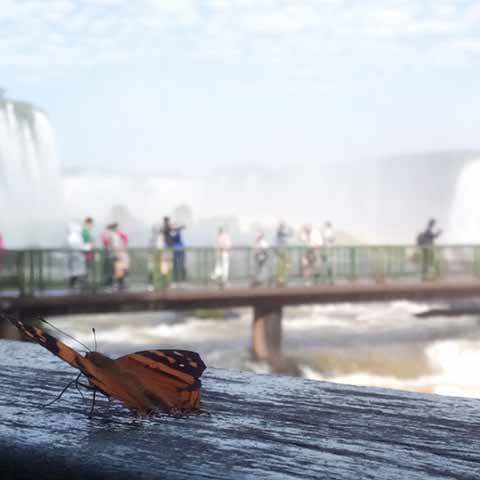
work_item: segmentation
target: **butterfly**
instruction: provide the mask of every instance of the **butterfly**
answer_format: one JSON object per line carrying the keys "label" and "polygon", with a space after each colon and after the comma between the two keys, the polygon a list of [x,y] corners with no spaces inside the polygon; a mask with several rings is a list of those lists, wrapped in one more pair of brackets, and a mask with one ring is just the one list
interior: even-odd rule
{"label": "butterfly", "polygon": [[72,381],[67,387],[74,382],[78,388],[78,379],[82,373],[88,380],[88,385],[79,384],[93,390],[94,398],[97,391],[109,398],[120,400],[133,412],[143,415],[159,410],[173,414],[183,414],[199,409],[201,383],[199,379],[206,367],[198,353],[184,350],[151,350],[136,352],[114,359],[95,351],[89,351],[84,356],[42,329],[25,323],[14,317],[8,317],[11,322],[29,339],[38,343],[55,355],[81,371],[76,381]]}

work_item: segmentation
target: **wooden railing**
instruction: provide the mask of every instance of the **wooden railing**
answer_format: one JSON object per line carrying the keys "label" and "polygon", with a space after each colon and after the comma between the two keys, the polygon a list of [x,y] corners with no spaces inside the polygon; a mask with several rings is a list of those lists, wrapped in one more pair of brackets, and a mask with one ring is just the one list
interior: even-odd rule
{"label": "wooden railing", "polygon": [[[140,248],[129,249],[130,264],[125,286],[131,290],[142,291],[163,290],[180,283],[192,287],[219,286],[223,287],[276,286],[330,284],[363,281],[386,282],[419,279],[477,279],[480,275],[480,245],[445,245],[428,248],[401,245],[397,246],[343,246],[310,248],[301,246],[267,249],[261,254],[249,247],[232,248],[228,253],[229,278],[215,278],[217,262],[221,262],[219,252],[212,248],[189,248],[181,251]],[[34,295],[51,292],[69,291],[69,280],[73,274],[72,261],[85,262],[84,270],[74,287],[77,291],[96,292],[109,291],[119,286],[112,279],[112,257],[106,250],[91,251],[91,261],[86,263],[84,253],[65,249],[33,249],[29,250],[5,250],[0,253],[0,295]],[[185,277],[180,273],[184,265]]]}

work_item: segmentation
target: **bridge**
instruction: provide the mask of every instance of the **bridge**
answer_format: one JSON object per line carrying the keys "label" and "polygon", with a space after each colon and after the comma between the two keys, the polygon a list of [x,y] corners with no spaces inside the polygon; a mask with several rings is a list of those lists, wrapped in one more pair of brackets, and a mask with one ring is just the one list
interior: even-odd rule
{"label": "bridge", "polygon": [[234,248],[229,253],[230,274],[227,285],[220,285],[212,278],[218,253],[214,249],[202,248],[187,249],[183,252],[185,260],[186,279],[180,283],[175,277],[171,252],[143,249],[130,249],[130,272],[127,279],[129,289],[117,290],[106,284],[109,271],[106,252],[99,250],[94,252],[90,269],[80,285],[68,289],[71,255],[81,253],[62,250],[3,251],[0,263],[0,311],[19,314],[23,317],[48,316],[81,313],[95,313],[148,310],[188,310],[202,308],[253,307],[252,349],[257,359],[268,360],[280,357],[282,340],[282,310],[285,306],[321,303],[386,301],[398,299],[429,300],[478,296],[480,292],[480,246],[449,246],[443,245],[425,251],[415,246],[361,246],[318,248],[314,252],[304,247],[270,248],[261,269],[256,264],[255,251],[248,248]]}

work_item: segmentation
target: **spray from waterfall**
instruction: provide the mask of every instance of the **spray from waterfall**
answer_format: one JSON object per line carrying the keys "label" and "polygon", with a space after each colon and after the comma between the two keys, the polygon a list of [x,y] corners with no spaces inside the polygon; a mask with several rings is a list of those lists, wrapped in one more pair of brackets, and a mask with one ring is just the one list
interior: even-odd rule
{"label": "spray from waterfall", "polygon": [[0,93],[0,228],[7,247],[16,247],[39,246],[59,244],[63,239],[63,222],[64,216],[60,169],[56,153],[54,133],[47,116],[26,103],[6,100]]}
{"label": "spray from waterfall", "polygon": [[452,243],[457,243],[476,244],[480,243],[480,196],[479,192],[480,178],[480,158],[471,161],[464,166],[458,178],[457,182],[449,220],[448,237],[448,241]]}

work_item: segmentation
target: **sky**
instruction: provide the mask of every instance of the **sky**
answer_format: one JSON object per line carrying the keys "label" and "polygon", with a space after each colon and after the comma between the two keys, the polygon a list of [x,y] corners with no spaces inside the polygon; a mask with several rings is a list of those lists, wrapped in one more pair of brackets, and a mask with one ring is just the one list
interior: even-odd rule
{"label": "sky", "polygon": [[156,173],[182,176],[247,165],[284,167],[341,162],[360,162],[365,159],[415,152],[479,148],[478,119],[480,104],[477,82],[480,77],[480,2],[467,0],[40,0],[0,0],[0,83],[10,97],[31,102],[47,112],[56,132],[60,159],[64,168],[127,173]]}

